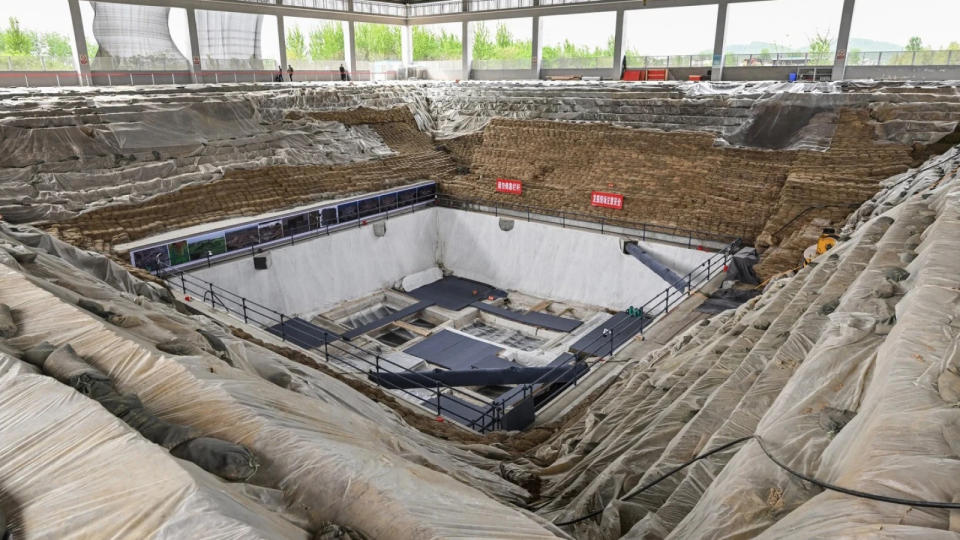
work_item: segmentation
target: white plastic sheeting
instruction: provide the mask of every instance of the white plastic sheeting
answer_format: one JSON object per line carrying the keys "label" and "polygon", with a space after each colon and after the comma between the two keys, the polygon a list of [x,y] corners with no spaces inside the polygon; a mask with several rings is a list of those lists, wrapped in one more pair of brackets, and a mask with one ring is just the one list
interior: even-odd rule
{"label": "white plastic sheeting", "polygon": [[[186,317],[161,304],[120,291],[43,252],[32,259],[19,253],[26,248],[5,234],[0,251],[0,298],[12,308],[19,332],[4,345],[15,354],[46,340],[54,345],[69,343],[87,362],[109,376],[119,391],[137,394],[149,411],[160,418],[190,426],[198,432],[247,446],[263,464],[250,482],[267,490],[237,485],[223,487],[217,479],[151,445],[96,404],[59,383],[7,359],[4,368],[0,432],[19,435],[0,439],[0,493],[15,535],[26,532],[27,537],[70,537],[75,529],[113,531],[120,536],[172,538],[212,536],[298,538],[330,521],[352,527],[375,538],[435,538],[457,536],[500,538],[546,538],[556,536],[537,518],[505,503],[521,503],[529,494],[497,475],[498,462],[425,435],[407,426],[394,414],[336,380],[237,338],[203,317]],[[172,339],[191,344],[196,354],[176,356],[159,352],[155,345]],[[97,300],[109,314],[106,320],[75,305],[82,298]],[[51,403],[64,406],[57,414],[47,413]],[[76,428],[67,420],[85,419]],[[29,420],[43,415],[43,425]],[[252,493],[258,504],[242,493]]]}
{"label": "white plastic sheeting", "polygon": [[826,538],[875,534],[922,538],[944,536],[956,530],[948,510],[913,508],[827,492],[799,480],[770,461],[753,441],[696,463],[626,502],[615,500],[699,454],[746,435],[758,433],[777,458],[802,473],[852,489],[915,500],[954,501],[960,486],[955,426],[960,387],[957,363],[960,248],[960,160],[954,152],[931,160],[927,171],[894,177],[886,190],[852,217],[847,239],[794,277],[772,282],[762,296],[693,328],[627,370],[615,386],[592,405],[585,417],[539,449],[527,465],[544,477],[542,514],[559,523],[605,507],[602,515],[565,528],[577,538]]}
{"label": "white plastic sheeting", "polygon": [[139,200],[190,184],[217,180],[230,170],[292,165],[327,165],[374,159],[391,152],[369,128],[314,121],[299,114],[295,121],[285,113],[349,109],[408,107],[420,129],[441,139],[481,131],[492,118],[601,122],[630,127],[669,130],[704,130],[748,147],[766,138],[739,136],[761,117],[775,125],[780,110],[821,111],[807,123],[806,115],[784,135],[783,147],[822,149],[831,144],[831,114],[841,107],[870,108],[879,138],[908,144],[934,141],[954,130],[960,117],[959,97],[951,83],[911,88],[895,84],[670,83],[650,84],[611,82],[401,82],[385,83],[293,83],[282,86],[250,84],[224,86],[152,87],[145,89],[92,89],[61,94],[43,91],[0,91],[0,214],[19,222],[65,219],[88,208]]}

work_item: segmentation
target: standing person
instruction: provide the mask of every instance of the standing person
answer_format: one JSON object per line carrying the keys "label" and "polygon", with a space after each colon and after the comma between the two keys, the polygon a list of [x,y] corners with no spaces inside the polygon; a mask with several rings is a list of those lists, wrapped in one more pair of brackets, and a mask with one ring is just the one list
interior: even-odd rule
{"label": "standing person", "polygon": [[293,80],[294,70],[293,66],[288,64],[288,68],[287,70],[289,81],[292,82]]}
{"label": "standing person", "polygon": [[282,66],[278,66],[278,73],[275,77],[275,82],[283,82],[283,70]]}
{"label": "standing person", "polygon": [[347,80],[347,76],[346,71],[342,63],[339,68],[340,75],[341,81],[345,81]]}

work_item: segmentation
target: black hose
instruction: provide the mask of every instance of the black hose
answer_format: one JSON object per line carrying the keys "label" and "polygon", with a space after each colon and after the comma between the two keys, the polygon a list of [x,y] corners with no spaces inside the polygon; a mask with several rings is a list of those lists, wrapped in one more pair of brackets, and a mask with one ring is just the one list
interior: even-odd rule
{"label": "black hose", "polygon": [[[760,436],[755,434],[734,440],[695,457],[654,480],[629,492],[616,500],[625,501],[638,495],[699,460],[706,458],[714,454],[743,443],[752,439],[756,440],[763,453],[777,466],[794,476],[826,490],[834,491],[856,497],[883,502],[918,507],[949,509],[960,509],[960,502],[950,502],[928,501],[905,499],[870,493],[851,489],[818,480],[812,477],[792,469],[783,463],[771,454]],[[602,509],[579,517],[575,519],[554,524],[564,526],[575,524],[601,514],[608,508],[609,504]]]}

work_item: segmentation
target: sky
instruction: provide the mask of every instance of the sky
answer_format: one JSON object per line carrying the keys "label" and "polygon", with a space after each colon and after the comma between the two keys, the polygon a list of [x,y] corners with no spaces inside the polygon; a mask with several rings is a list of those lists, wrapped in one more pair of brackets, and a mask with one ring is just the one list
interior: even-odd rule
{"label": "sky", "polygon": [[[753,42],[775,43],[790,48],[803,48],[816,33],[824,33],[835,39],[838,30],[842,0],[770,0],[729,4],[726,44],[745,44]],[[858,0],[850,36],[905,45],[911,36],[920,35],[927,46],[944,49],[951,41],[960,42],[960,0]],[[674,54],[693,54],[712,49],[716,6],[689,7],[630,10],[625,14],[625,46],[651,55]],[[568,37],[574,43],[591,47],[604,46],[612,33],[615,17],[613,12],[591,14],[543,17],[544,45],[558,44]],[[23,27],[39,31],[69,33],[70,23],[66,0],[0,0],[0,22],[11,16],[19,18]],[[174,42],[189,56],[186,34],[186,18],[184,9],[173,9],[170,24]],[[262,48],[265,58],[279,57],[275,18],[270,17],[263,24]],[[530,39],[532,32],[531,18],[503,20],[517,38]],[[92,11],[88,3],[83,0],[84,25],[89,35]],[[500,21],[486,21],[493,28]]]}

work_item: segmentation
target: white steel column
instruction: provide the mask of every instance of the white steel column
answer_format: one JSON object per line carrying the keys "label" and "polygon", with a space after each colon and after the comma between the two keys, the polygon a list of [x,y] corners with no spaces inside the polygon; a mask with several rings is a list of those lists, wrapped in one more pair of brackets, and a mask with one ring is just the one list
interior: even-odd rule
{"label": "white steel column", "polygon": [[616,21],[613,57],[614,62],[612,76],[612,80],[619,80],[621,76],[621,71],[623,63],[624,51],[624,10],[621,9],[616,11]]}
{"label": "white steel column", "polygon": [[196,21],[196,14],[194,8],[187,8],[186,11],[191,54],[191,83],[197,83],[201,82],[201,70],[202,68],[200,54],[198,32]]}
{"label": "white steel column", "polygon": [[408,67],[413,64],[412,35],[412,27],[409,25],[400,26],[401,32],[401,59],[404,67]]}
{"label": "white steel column", "polygon": [[469,80],[472,66],[472,55],[473,39],[471,28],[468,21],[462,21],[462,71],[461,80]]}
{"label": "white steel column", "polygon": [[728,0],[721,0],[718,4],[717,20],[713,53],[711,79],[717,81],[722,80],[724,61],[725,32],[727,23],[727,18]]}
{"label": "white steel column", "polygon": [[[356,59],[355,30],[354,22],[352,20],[348,21],[342,21],[344,38],[344,66],[353,81],[357,75],[355,74],[357,65]],[[353,12],[353,0],[347,0],[347,5],[348,11]]]}
{"label": "white steel column", "polygon": [[68,0],[68,4],[70,12],[74,38],[74,43],[77,55],[79,84],[83,86],[87,86],[92,84],[90,73],[90,63],[92,59],[88,58],[87,47],[79,4],[79,0]]}
{"label": "white steel column", "polygon": [[538,16],[532,16],[532,58],[531,67],[533,79],[541,79],[542,59],[542,32],[543,26],[542,17]]}
{"label": "white steel column", "polygon": [[855,0],[844,0],[837,42],[835,60],[832,72],[832,80],[841,80],[845,78],[845,71],[847,62],[850,33],[855,5]]}
{"label": "white steel column", "polygon": [[[277,22],[277,27],[279,47],[279,62],[282,69],[285,73],[289,64],[286,53],[285,36],[285,32],[283,16],[279,15],[276,16]],[[282,0],[277,0],[278,5],[282,3]]]}

